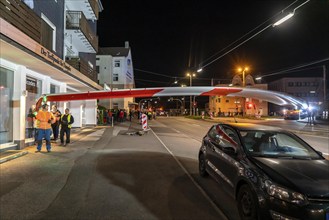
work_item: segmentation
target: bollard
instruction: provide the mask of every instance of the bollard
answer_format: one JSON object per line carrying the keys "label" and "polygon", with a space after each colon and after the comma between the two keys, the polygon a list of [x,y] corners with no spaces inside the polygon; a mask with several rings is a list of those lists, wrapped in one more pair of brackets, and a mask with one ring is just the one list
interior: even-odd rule
{"label": "bollard", "polygon": [[147,130],[147,125],[148,127],[147,122],[147,115],[146,114],[142,114],[142,128],[144,131]]}

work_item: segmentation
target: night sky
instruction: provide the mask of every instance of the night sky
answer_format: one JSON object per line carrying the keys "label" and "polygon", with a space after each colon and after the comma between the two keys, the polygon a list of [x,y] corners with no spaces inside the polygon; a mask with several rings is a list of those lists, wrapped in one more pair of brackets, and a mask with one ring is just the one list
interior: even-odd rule
{"label": "night sky", "polygon": [[[100,14],[98,22],[98,33],[100,47],[123,47],[125,41],[129,41],[132,52],[135,78],[137,88],[146,87],[173,86],[175,76],[181,84],[189,85],[188,79],[184,77],[186,72],[190,70],[195,71],[199,65],[206,65],[249,37],[291,12],[305,1],[281,0],[235,1],[204,0],[168,1],[152,1],[122,0],[116,1],[102,0],[104,10]],[[265,75],[315,61],[329,58],[329,0],[312,0],[295,11],[295,15],[283,24],[275,28],[271,26],[241,46],[204,68],[204,71],[193,80],[193,85],[206,86],[211,86],[211,78],[214,78],[214,82],[228,83],[235,73],[238,65],[248,65],[253,76]],[[264,82],[270,82],[278,77],[289,76],[317,76],[322,77],[322,65],[326,64],[329,70],[329,61],[305,67],[303,71],[295,72],[288,74],[264,78]],[[280,13],[284,8],[284,14]]]}

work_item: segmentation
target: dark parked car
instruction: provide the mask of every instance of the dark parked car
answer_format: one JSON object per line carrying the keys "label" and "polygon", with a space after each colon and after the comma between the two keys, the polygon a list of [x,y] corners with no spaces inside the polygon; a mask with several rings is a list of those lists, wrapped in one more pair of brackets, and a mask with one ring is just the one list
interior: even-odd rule
{"label": "dark parked car", "polygon": [[238,123],[234,124],[219,124],[212,126],[204,138],[199,153],[199,174],[204,177],[209,174],[217,180],[236,200],[241,219],[311,219],[329,220],[329,161],[324,158],[321,153],[315,150],[300,138],[292,133],[277,128],[250,124]]}

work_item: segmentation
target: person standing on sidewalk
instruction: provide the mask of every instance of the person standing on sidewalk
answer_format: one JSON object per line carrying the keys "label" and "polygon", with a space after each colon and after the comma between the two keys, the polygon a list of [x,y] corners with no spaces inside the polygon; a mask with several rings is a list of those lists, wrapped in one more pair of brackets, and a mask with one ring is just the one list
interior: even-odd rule
{"label": "person standing on sidewalk", "polygon": [[52,151],[51,150],[51,147],[50,138],[52,130],[51,127],[51,123],[54,122],[55,118],[53,114],[52,113],[48,111],[48,106],[49,105],[45,104],[43,106],[42,104],[42,109],[39,111],[38,112],[36,116],[36,120],[38,121],[37,143],[37,151],[35,152],[40,152],[41,150],[43,137],[46,141],[46,147],[48,152]]}
{"label": "person standing on sidewalk", "polygon": [[67,107],[65,110],[65,114],[62,114],[60,120],[60,127],[61,125],[60,134],[60,138],[62,146],[64,143],[64,132],[66,136],[66,140],[65,145],[69,143],[70,143],[70,133],[72,125],[74,122],[74,117],[69,113],[69,109]]}
{"label": "person standing on sidewalk", "polygon": [[52,105],[52,109],[51,111],[55,118],[55,122],[51,125],[52,127],[53,135],[53,139],[55,142],[58,138],[59,132],[59,121],[61,116],[61,112],[58,110],[56,105]]}

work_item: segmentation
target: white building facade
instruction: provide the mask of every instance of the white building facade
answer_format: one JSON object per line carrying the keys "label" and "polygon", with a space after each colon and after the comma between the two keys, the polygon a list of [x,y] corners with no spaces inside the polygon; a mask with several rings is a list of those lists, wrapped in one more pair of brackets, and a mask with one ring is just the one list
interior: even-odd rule
{"label": "white building facade", "polygon": [[[98,75],[99,84],[103,86],[106,90],[125,89],[130,89],[135,88],[134,75],[133,65],[132,58],[131,49],[128,42],[126,42],[124,47],[109,47],[99,48],[99,51],[96,57],[96,68]],[[118,98],[116,99],[99,100],[99,104],[107,109],[125,109],[127,110],[135,108],[134,98]]]}
{"label": "white building facade", "polygon": [[[79,92],[98,90],[104,89],[97,84],[97,75],[91,76],[90,71],[84,72],[69,62],[69,57],[73,55],[87,58],[87,64],[95,70],[96,54],[98,47],[88,35],[82,27],[91,31],[93,24],[95,29],[98,13],[103,9],[100,0],[70,0],[42,1],[24,0],[19,4],[13,0],[8,0],[1,3],[0,32],[0,93],[1,99],[0,108],[0,151],[12,149],[21,149],[34,142],[34,136],[28,132],[31,125],[27,120],[27,116],[34,107],[36,100],[44,94],[56,93]],[[69,108],[75,119],[74,127],[81,127],[87,125],[97,125],[96,117],[97,103],[95,99],[86,101],[77,101],[52,103],[48,102],[49,105],[56,104],[63,113],[65,108]],[[80,39],[72,37],[74,44],[67,40],[70,36],[68,14],[72,10],[80,12],[77,26],[74,31],[80,35]],[[80,25],[84,17],[84,25]],[[26,13],[29,19],[26,21]],[[92,38],[97,39],[96,34]],[[86,24],[89,28],[85,28]]]}

